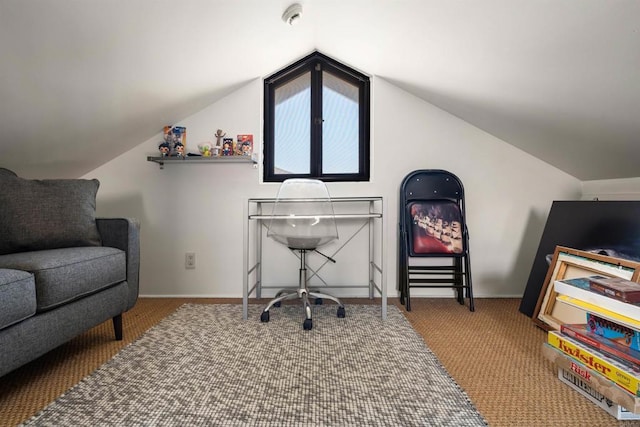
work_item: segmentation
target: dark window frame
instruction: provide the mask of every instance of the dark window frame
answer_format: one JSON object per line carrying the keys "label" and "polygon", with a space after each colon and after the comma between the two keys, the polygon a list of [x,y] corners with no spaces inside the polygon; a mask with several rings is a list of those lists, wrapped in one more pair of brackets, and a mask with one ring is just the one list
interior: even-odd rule
{"label": "dark window frame", "polygon": [[[264,79],[264,117],[263,178],[264,182],[281,182],[289,178],[313,178],[331,182],[370,181],[370,82],[369,77],[331,58],[316,51],[309,55]],[[358,173],[322,173],[322,71],[327,72],[338,78],[357,86],[359,90],[358,149]],[[274,134],[275,120],[275,90],[279,87],[307,72],[311,72],[311,101],[310,170],[309,174],[275,174],[275,138]]]}

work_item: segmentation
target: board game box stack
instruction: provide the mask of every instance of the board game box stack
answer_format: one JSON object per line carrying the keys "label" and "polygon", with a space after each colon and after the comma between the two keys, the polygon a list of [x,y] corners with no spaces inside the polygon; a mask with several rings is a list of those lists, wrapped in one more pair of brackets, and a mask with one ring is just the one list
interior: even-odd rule
{"label": "board game box stack", "polygon": [[553,330],[548,332],[547,342],[543,345],[543,355],[553,362],[561,380],[615,417],[619,420],[640,420],[640,302],[640,284],[619,278],[610,278],[599,276],[569,279],[555,282],[555,289],[565,301],[585,311],[585,323],[575,324],[562,324],[560,330]]}
{"label": "board game box stack", "polygon": [[578,374],[566,369],[558,367],[558,377],[561,381],[610,414],[619,420],[638,420],[638,415],[633,413],[622,406],[615,403],[608,397],[597,391],[589,382],[585,380]]}

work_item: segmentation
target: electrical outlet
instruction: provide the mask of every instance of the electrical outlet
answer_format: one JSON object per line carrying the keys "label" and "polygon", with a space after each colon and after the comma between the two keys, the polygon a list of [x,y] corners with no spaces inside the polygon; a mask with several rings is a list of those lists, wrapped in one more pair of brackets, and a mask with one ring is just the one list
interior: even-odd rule
{"label": "electrical outlet", "polygon": [[196,267],[196,254],[193,252],[187,252],[185,255],[185,268],[188,269],[195,269]]}

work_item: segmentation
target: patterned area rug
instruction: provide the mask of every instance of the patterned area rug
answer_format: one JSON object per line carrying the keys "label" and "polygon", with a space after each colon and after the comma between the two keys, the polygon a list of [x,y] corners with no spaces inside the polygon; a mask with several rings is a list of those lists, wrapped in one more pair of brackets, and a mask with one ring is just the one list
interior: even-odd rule
{"label": "patterned area rug", "polygon": [[487,424],[465,394],[452,379],[396,306],[389,306],[387,322],[380,319],[380,307],[373,305],[347,305],[347,318],[337,318],[335,304],[314,306],[314,325],[311,331],[302,331],[303,310],[298,303],[272,309],[270,323],[259,322],[261,306],[249,305],[249,320],[243,322],[241,305],[185,304],[23,425],[30,426],[90,425],[95,426],[238,426],[242,425],[273,426],[415,425],[428,426],[483,426]]}

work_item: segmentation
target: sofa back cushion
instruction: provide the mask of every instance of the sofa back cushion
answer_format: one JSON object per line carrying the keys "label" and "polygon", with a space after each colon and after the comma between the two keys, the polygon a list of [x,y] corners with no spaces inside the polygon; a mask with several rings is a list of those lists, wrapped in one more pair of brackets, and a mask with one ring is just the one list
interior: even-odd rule
{"label": "sofa back cushion", "polygon": [[99,185],[99,180],[68,179],[50,180],[31,180],[0,173],[0,255],[10,253],[79,246],[100,246],[101,242],[95,219],[96,196]]}
{"label": "sofa back cushion", "polygon": [[0,167],[0,176],[4,175],[5,176],[13,176],[13,177],[17,176],[17,174],[9,169],[3,168]]}

